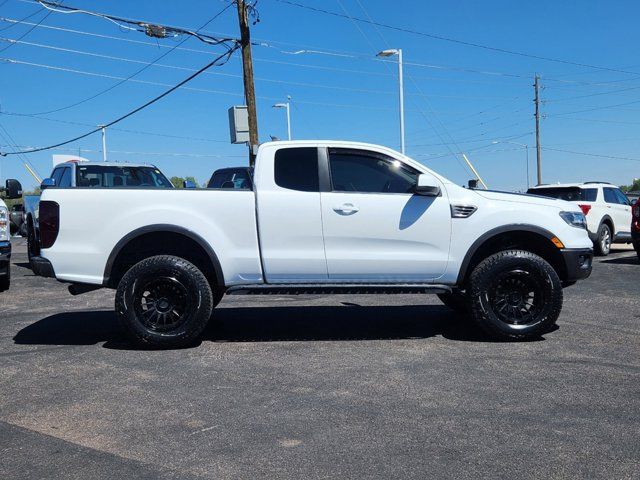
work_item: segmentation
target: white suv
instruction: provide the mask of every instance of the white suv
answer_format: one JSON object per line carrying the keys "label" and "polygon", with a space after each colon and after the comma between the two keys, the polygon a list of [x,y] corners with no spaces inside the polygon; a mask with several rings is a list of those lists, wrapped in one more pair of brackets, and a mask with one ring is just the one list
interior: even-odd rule
{"label": "white suv", "polygon": [[631,211],[631,203],[624,193],[615,185],[604,182],[588,182],[583,183],[544,185],[530,188],[527,193],[566,200],[578,204],[586,216],[589,235],[594,244],[595,252],[600,255],[608,255],[612,243],[629,243],[631,239],[630,229],[632,216]]}

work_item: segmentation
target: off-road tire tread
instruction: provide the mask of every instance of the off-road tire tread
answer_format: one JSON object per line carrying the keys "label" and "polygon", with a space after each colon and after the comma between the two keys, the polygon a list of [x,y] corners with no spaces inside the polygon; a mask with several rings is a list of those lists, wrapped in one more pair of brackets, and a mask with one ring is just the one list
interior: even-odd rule
{"label": "off-road tire tread", "polygon": [[[115,309],[119,325],[126,332],[127,336],[142,346],[158,348],[173,348],[185,346],[193,343],[206,327],[211,316],[214,306],[214,299],[209,282],[202,272],[194,265],[183,258],[167,255],[159,255],[142,260],[127,271],[119,283],[115,297]],[[140,273],[148,269],[168,266],[168,263],[173,268],[179,268],[184,270],[193,277],[202,296],[201,308],[196,321],[191,324],[189,329],[184,331],[179,337],[159,337],[143,329],[134,329],[129,322],[125,311],[124,296],[131,285]]]}
{"label": "off-road tire tread", "polygon": [[[520,250],[504,250],[488,257],[477,265],[470,276],[470,313],[473,320],[487,335],[499,340],[523,340],[538,337],[553,327],[561,312],[563,301],[563,294],[561,281],[553,267],[541,257],[528,251]],[[480,296],[484,287],[497,267],[504,262],[516,259],[530,262],[549,275],[554,286],[552,296],[547,302],[551,302],[552,307],[546,318],[532,330],[506,332],[499,329],[486,319],[481,305]]]}

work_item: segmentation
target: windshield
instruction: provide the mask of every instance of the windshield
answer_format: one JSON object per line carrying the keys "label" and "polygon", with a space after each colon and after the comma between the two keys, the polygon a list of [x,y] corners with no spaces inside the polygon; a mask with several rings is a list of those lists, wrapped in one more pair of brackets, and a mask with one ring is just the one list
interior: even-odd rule
{"label": "windshield", "polygon": [[78,165],[77,170],[77,186],[82,187],[105,188],[173,188],[173,186],[167,178],[155,167],[108,166],[102,166],[94,165],[86,166]]}
{"label": "windshield", "polygon": [[597,192],[597,188],[584,188],[584,189],[577,187],[555,187],[551,188],[537,188],[529,189],[527,193],[549,197],[569,201],[596,201]]}

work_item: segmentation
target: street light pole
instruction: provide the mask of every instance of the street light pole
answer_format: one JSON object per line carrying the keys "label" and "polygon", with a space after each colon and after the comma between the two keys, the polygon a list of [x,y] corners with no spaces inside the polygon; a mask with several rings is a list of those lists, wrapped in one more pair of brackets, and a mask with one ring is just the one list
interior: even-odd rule
{"label": "street light pole", "polygon": [[380,57],[388,57],[394,55],[398,55],[398,70],[399,92],[399,105],[400,127],[400,137],[401,153],[404,154],[405,152],[404,111],[403,75],[403,58],[402,49],[390,49],[379,52],[376,56]]}
{"label": "street light pole", "polygon": [[[285,108],[286,110],[287,126],[288,140],[292,140],[291,131],[290,106],[290,102],[288,101],[285,103],[281,103],[275,104],[271,107],[276,108]],[[291,96],[288,96],[288,100],[290,100]]]}
{"label": "street light pole", "polygon": [[107,162],[106,143],[106,127],[102,126],[101,128],[102,132],[102,148],[103,158],[103,162]]}

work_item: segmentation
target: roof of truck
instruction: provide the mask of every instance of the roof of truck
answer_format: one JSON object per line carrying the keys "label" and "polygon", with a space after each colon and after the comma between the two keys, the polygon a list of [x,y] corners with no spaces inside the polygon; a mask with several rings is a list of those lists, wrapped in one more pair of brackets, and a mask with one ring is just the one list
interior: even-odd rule
{"label": "roof of truck", "polygon": [[608,182],[588,181],[590,182],[565,183],[547,184],[543,184],[535,186],[530,187],[530,189],[553,188],[574,188],[576,187],[581,188],[585,188],[603,186],[613,187],[614,185]]}
{"label": "roof of truck", "polygon": [[114,167],[147,167],[156,168],[155,165],[150,164],[146,163],[139,163],[117,162],[84,162],[70,161],[59,164],[55,167],[62,165],[67,164],[75,164],[81,166],[91,166]]}

